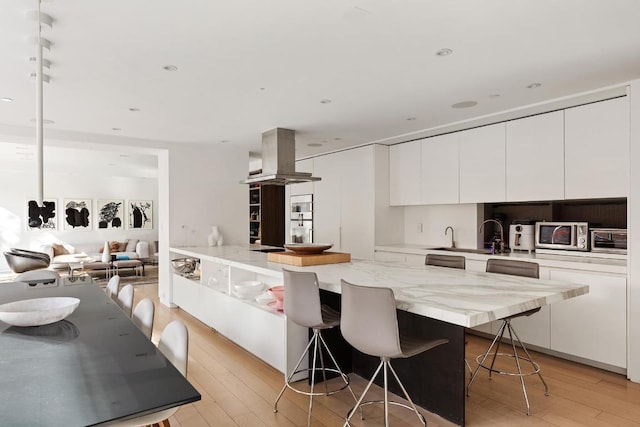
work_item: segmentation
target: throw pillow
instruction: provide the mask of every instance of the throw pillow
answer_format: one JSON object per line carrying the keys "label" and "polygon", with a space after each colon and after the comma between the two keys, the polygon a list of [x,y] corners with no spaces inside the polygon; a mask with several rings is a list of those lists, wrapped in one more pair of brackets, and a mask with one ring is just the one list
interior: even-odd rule
{"label": "throw pillow", "polygon": [[120,243],[116,241],[113,241],[109,243],[110,252],[118,252],[120,244]]}
{"label": "throw pillow", "polygon": [[136,250],[136,246],[139,240],[137,239],[128,239],[126,244],[126,248],[125,251],[128,252],[135,252]]}
{"label": "throw pillow", "polygon": [[127,242],[125,241],[120,243],[119,242],[119,247],[118,252],[125,252],[127,249]]}
{"label": "throw pillow", "polygon": [[65,254],[69,254],[69,251],[61,244],[57,244],[53,243],[52,246],[54,256],[64,255]]}

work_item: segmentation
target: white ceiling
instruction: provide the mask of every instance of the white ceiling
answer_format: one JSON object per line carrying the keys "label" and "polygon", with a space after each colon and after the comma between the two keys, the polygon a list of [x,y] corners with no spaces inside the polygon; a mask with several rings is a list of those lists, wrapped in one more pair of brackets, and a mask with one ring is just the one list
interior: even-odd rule
{"label": "white ceiling", "polygon": [[[51,82],[45,86],[44,117],[55,122],[46,129],[167,141],[243,145],[248,151],[259,149],[261,132],[278,126],[296,130],[298,157],[376,141],[640,78],[640,0],[217,0],[170,1],[166,0],[53,0],[42,3],[42,11],[54,17],[53,29],[42,34],[54,44],[44,57],[51,61]],[[0,125],[34,127],[35,89],[29,74],[35,67],[27,60],[36,50],[26,39],[36,35],[36,24],[27,20],[24,12],[37,8],[37,0],[0,0],[0,97],[13,98],[13,102],[0,102]],[[450,105],[464,101],[478,101],[474,108],[454,109]],[[452,48],[453,54],[441,58],[435,53],[442,48]],[[166,64],[177,65],[178,71],[164,71]],[[526,88],[533,82],[543,84],[535,90]]]}

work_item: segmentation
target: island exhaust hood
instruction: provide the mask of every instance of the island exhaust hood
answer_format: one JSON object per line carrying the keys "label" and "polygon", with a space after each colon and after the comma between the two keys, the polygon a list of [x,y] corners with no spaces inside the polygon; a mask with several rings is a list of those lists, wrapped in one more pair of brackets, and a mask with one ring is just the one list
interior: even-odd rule
{"label": "island exhaust hood", "polygon": [[311,176],[311,173],[301,172],[295,172],[295,131],[288,129],[280,128],[276,128],[262,133],[262,172],[259,174],[251,175],[245,180],[241,182],[245,184],[278,185],[286,185],[290,184],[317,181],[321,180],[321,178]]}

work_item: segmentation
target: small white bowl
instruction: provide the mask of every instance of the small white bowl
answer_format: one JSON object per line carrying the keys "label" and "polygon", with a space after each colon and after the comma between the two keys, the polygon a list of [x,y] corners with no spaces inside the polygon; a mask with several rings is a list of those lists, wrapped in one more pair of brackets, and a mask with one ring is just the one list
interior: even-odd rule
{"label": "small white bowl", "polygon": [[32,326],[40,326],[56,322],[65,318],[71,314],[76,309],[80,302],[79,298],[67,297],[50,297],[46,298],[37,298],[17,301],[0,305],[0,320],[10,325],[23,327]]}
{"label": "small white bowl", "polygon": [[244,298],[253,299],[263,291],[263,286],[262,282],[258,281],[242,281],[244,282],[239,282],[234,285],[234,291],[237,296]]}

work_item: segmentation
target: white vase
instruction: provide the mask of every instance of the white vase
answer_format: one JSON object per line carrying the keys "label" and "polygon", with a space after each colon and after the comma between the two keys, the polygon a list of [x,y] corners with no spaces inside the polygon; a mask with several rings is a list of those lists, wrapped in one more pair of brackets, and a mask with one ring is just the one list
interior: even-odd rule
{"label": "white vase", "polygon": [[111,261],[111,257],[109,243],[108,241],[105,241],[101,260],[106,263]]}
{"label": "white vase", "polygon": [[220,246],[222,243],[222,237],[220,233],[219,228],[218,226],[212,226],[212,231],[208,236],[208,242],[209,246]]}

